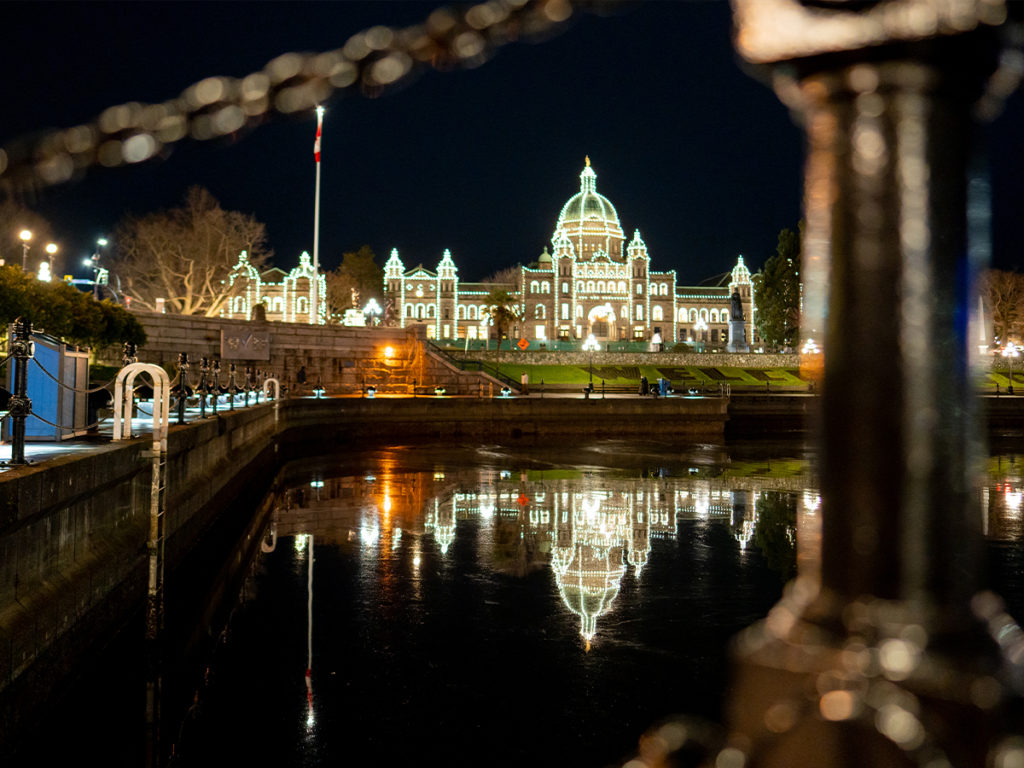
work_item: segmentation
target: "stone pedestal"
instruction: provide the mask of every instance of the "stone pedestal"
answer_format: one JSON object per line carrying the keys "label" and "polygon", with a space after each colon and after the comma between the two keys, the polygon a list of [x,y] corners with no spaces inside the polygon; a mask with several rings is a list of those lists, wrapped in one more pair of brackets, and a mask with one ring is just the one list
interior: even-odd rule
{"label": "stone pedestal", "polygon": [[745,320],[729,320],[729,340],[727,344],[726,351],[730,353],[747,353],[751,351],[745,335]]}

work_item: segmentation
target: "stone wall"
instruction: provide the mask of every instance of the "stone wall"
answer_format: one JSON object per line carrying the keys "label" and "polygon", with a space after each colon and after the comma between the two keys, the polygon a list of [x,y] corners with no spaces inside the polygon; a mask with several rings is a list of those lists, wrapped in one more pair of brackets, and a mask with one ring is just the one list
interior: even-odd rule
{"label": "stone wall", "polygon": [[504,349],[500,351],[470,350],[464,353],[460,350],[456,355],[461,358],[518,365],[573,365],[585,367],[591,362],[591,354],[594,365],[625,365],[730,367],[763,369],[768,368],[798,368],[802,359],[796,354],[638,352],[597,351],[593,353],[578,351],[521,351]]}
{"label": "stone wall", "polygon": [[[380,392],[410,393],[417,387],[444,386],[449,393],[476,394],[488,381],[477,373],[464,373],[424,351],[425,326],[407,328],[318,326],[295,323],[250,321],[140,312],[136,315],[145,327],[148,342],[138,350],[139,361],[163,365],[174,378],[180,353],[187,353],[190,363],[189,379],[194,383],[199,379],[197,367],[202,357],[221,360],[221,384],[228,384],[229,364],[236,363],[236,384],[243,385],[245,367],[250,366],[273,375],[289,390],[296,389],[299,369],[305,367],[307,393],[320,382],[328,394],[351,394],[373,385]],[[120,366],[118,357],[102,361]],[[232,339],[236,341],[234,350],[226,342]]]}
{"label": "stone wall", "polygon": [[[106,638],[145,597],[148,568],[146,548],[149,527],[152,460],[143,455],[153,444],[145,438],[97,446],[43,462],[9,469],[0,479],[0,739],[45,700],[52,685],[70,670],[80,651]],[[194,425],[172,427],[168,439],[166,474],[165,554],[168,570],[186,553],[223,509],[252,495],[257,502],[265,493],[277,466],[272,437],[277,427],[273,405],[228,412]]]}

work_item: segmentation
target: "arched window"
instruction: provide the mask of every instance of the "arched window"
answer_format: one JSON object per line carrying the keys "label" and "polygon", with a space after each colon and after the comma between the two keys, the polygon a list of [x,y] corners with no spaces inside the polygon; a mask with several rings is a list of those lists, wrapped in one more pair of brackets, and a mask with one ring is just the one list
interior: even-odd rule
{"label": "arched window", "polygon": [[660,291],[660,295],[667,296],[668,294],[668,284],[666,283],[661,285]]}
{"label": "arched window", "polygon": [[479,307],[479,311],[478,315],[479,319],[483,319],[489,316],[489,313],[486,305],[481,304]]}
{"label": "arched window", "polygon": [[677,322],[685,322],[687,318],[687,312],[686,308],[679,308],[677,315]]}
{"label": "arched window", "polygon": [[601,280],[597,282],[597,290],[598,292],[603,294],[605,291],[605,284],[603,280]]}
{"label": "arched window", "polygon": [[717,308],[710,311],[710,322],[715,323],[719,323],[719,317]]}
{"label": "arched window", "polygon": [[654,305],[652,309],[651,317],[652,321],[659,321],[663,320],[663,311],[661,305]]}
{"label": "arched window", "polygon": [[583,307],[579,305],[577,305],[575,309],[576,318],[577,317],[582,317],[583,315]]}
{"label": "arched window", "polygon": [[245,313],[245,297],[241,296],[234,298],[233,302],[234,306],[232,311],[236,314],[241,314]]}
{"label": "arched window", "polygon": [[432,318],[436,316],[435,309],[435,305],[432,304],[427,306],[427,317]]}
{"label": "arched window", "polygon": [[545,280],[541,284],[541,292],[546,294],[550,293],[550,289],[551,287],[550,282]]}
{"label": "arched window", "polygon": [[696,323],[698,316],[697,309],[689,309],[689,322]]}
{"label": "arched window", "polygon": [[623,304],[621,308],[620,315],[621,320],[628,323],[629,318],[628,309],[627,305]]}
{"label": "arched window", "polygon": [[457,309],[457,319],[461,320],[465,319],[465,305],[460,305]]}
{"label": "arched window", "polygon": [[636,320],[641,321],[643,320],[643,305],[637,304],[635,310],[636,308]]}
{"label": "arched window", "polygon": [[539,283],[535,280],[530,282],[530,293],[539,293]]}
{"label": "arched window", "polygon": [[577,292],[583,292],[584,290],[584,284],[582,280],[578,281],[577,280],[576,288]]}
{"label": "arched window", "polygon": [[699,312],[699,317],[706,322],[708,321],[708,310],[705,308],[701,308]]}
{"label": "arched window", "polygon": [[595,291],[595,284],[593,280],[591,280],[587,282],[587,292],[592,293]]}
{"label": "arched window", "polygon": [[618,284],[618,291],[621,293],[625,293],[627,290],[626,285],[624,281],[619,281]]}
{"label": "arched window", "polygon": [[284,309],[284,299],[281,297],[277,297],[272,300],[271,311],[277,313],[283,313]]}
{"label": "arched window", "polygon": [[536,304],[534,314],[535,319],[545,319],[545,306],[541,304]]}
{"label": "arched window", "polygon": [[561,285],[561,289],[562,293],[568,293],[569,291],[569,283],[564,281],[563,281]]}
{"label": "arched window", "polygon": [[413,313],[414,309],[412,304],[406,305],[405,310],[405,316],[409,318],[413,318]]}
{"label": "arched window", "polygon": [[425,307],[423,303],[416,305],[416,319],[425,319]]}
{"label": "arched window", "polygon": [[728,323],[729,321],[729,311],[724,309],[722,310],[721,311],[721,319],[723,323]]}
{"label": "arched window", "polygon": [[307,297],[299,297],[296,301],[296,314],[303,314],[309,312],[309,301]]}

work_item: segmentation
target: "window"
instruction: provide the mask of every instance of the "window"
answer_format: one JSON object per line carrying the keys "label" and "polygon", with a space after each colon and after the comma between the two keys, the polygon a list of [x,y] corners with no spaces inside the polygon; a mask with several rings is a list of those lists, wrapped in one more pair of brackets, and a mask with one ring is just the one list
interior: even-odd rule
{"label": "window", "polygon": [[534,319],[545,319],[545,307],[541,304],[536,304],[534,312]]}
{"label": "window", "polygon": [[696,323],[698,315],[696,309],[689,309],[689,322]]}
{"label": "window", "polygon": [[411,305],[406,305],[405,309],[405,313],[406,317],[412,318],[413,316],[413,306]]}
{"label": "window", "polygon": [[535,329],[535,338],[541,340],[546,340],[546,327],[543,325],[538,325]]}
{"label": "window", "polygon": [[302,314],[309,312],[309,302],[308,298],[304,297],[299,297],[296,301],[296,313]]}
{"label": "window", "polygon": [[636,294],[638,295],[642,295],[643,293],[643,287],[642,283],[637,283],[636,286]]}
{"label": "window", "polygon": [[706,308],[702,308],[699,312],[699,317],[706,322],[708,321],[708,311]]}
{"label": "window", "polygon": [[661,305],[654,305],[652,309],[651,317],[652,321],[663,321],[663,311]]}
{"label": "window", "polygon": [[584,290],[584,285],[583,281],[577,281],[576,288],[577,292],[583,292]]}
{"label": "window", "polygon": [[569,291],[569,283],[564,281],[563,281],[561,285],[561,289],[562,293],[568,293]]}
{"label": "window", "polygon": [[582,317],[583,315],[583,307],[578,305],[577,305],[575,309],[576,318],[577,317]]}
{"label": "window", "polygon": [[724,324],[729,322],[729,311],[723,309],[721,312],[721,320]]}
{"label": "window", "polygon": [[533,293],[538,293],[539,291],[539,285],[537,281],[531,281],[530,286],[530,292]]}
{"label": "window", "polygon": [[561,320],[569,320],[569,303],[561,303]]}
{"label": "window", "polygon": [[621,293],[626,293],[627,291],[626,285],[624,281],[619,281],[618,284],[618,291]]}
{"label": "window", "polygon": [[668,287],[669,287],[667,283],[661,285],[661,287],[660,294],[664,296],[668,296]]}
{"label": "window", "polygon": [[597,290],[598,292],[603,294],[605,291],[605,284],[603,280],[597,282]]}
{"label": "window", "polygon": [[457,319],[461,320],[465,319],[465,305],[460,305],[457,309]]}
{"label": "window", "polygon": [[711,332],[711,339],[712,343],[717,343],[718,341],[718,329],[712,329]]}
{"label": "window", "polygon": [[595,284],[593,280],[591,280],[587,282],[587,292],[592,293],[595,291]]}
{"label": "window", "polygon": [[541,292],[546,294],[550,292],[550,282],[545,280],[541,284]]}
{"label": "window", "polygon": [[643,320],[643,306],[638,304],[635,309],[636,309],[636,320]]}
{"label": "window", "polygon": [[719,317],[717,308],[710,311],[710,322],[715,323],[719,323]]}

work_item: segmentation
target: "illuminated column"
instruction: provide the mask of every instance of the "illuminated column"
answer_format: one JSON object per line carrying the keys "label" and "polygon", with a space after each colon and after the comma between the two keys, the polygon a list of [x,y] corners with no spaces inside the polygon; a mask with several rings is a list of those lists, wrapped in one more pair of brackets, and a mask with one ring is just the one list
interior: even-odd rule
{"label": "illuminated column", "polygon": [[967,191],[973,128],[970,118],[998,61],[997,27],[1007,16],[1002,3],[907,0],[900,2],[817,2],[794,0],[734,0],[737,50],[748,62],[766,68],[780,97],[800,116],[809,137],[805,176],[804,309],[802,337],[823,338],[824,380],[818,426],[822,499],[820,567],[805,567],[768,619],[745,633],[740,642],[730,721],[739,743],[751,745],[750,763],[763,768],[790,766],[1004,765],[1009,758],[995,747],[1003,685],[997,647],[984,629],[1003,634],[997,598],[979,595],[981,537],[972,485],[976,454],[966,336],[958,324],[968,305]]}

